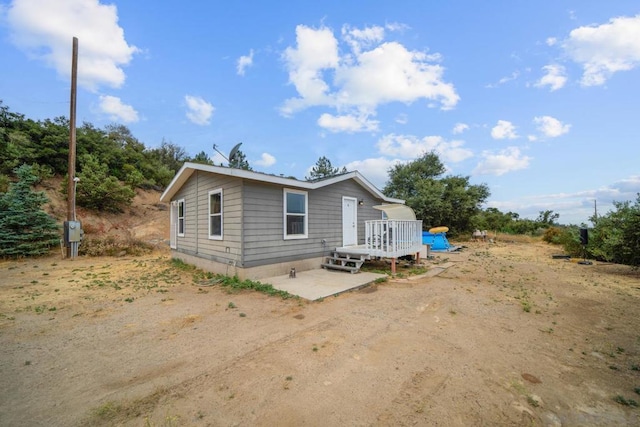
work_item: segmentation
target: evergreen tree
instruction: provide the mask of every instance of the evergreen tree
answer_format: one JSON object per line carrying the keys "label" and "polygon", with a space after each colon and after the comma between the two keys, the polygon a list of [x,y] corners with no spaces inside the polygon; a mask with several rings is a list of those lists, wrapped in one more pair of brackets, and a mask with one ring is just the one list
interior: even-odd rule
{"label": "evergreen tree", "polygon": [[110,175],[106,164],[100,163],[96,158],[89,154],[84,154],[80,159],[81,172],[77,174],[80,179],[77,189],[76,199],[79,206],[83,206],[90,209],[116,213],[122,211],[124,207],[129,207],[136,193],[129,186],[121,184],[116,177]]}
{"label": "evergreen tree", "polygon": [[23,165],[13,170],[18,178],[17,182],[10,184],[7,192],[0,194],[0,257],[11,257],[34,256],[47,254],[51,247],[59,242],[59,232],[55,220],[42,210],[42,206],[49,201],[43,192],[36,192],[31,189],[37,178],[32,172],[32,166]]}
{"label": "evergreen tree", "polygon": [[246,155],[240,150],[238,150],[232,161],[229,162],[229,167],[241,169],[251,171],[253,170],[246,159]]}
{"label": "evergreen tree", "polygon": [[333,167],[330,160],[327,157],[323,156],[318,159],[315,166],[312,169],[309,176],[305,178],[307,181],[311,181],[326,178],[347,172],[346,168],[339,169],[338,167]]}

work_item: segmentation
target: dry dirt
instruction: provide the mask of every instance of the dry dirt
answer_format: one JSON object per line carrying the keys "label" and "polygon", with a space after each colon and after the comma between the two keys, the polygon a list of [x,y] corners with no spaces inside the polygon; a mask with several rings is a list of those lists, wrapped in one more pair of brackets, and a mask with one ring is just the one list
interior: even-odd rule
{"label": "dry dirt", "polygon": [[542,243],[471,243],[459,254],[441,255],[429,264],[454,264],[438,276],[413,279],[401,278],[312,303],[244,292],[230,294],[222,288],[195,286],[190,272],[173,269],[166,251],[142,257],[60,259],[56,256],[32,261],[0,261],[0,426],[105,425],[156,426],[443,425],[639,425],[640,377],[640,275],[627,267],[603,264],[583,265],[550,257],[559,250]]}

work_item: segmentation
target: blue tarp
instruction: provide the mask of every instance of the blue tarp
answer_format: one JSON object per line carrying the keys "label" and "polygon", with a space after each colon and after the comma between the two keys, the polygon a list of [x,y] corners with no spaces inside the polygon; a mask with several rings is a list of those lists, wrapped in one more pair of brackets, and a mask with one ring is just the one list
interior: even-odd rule
{"label": "blue tarp", "polygon": [[436,233],[432,233],[424,231],[422,233],[422,243],[431,245],[431,250],[437,251],[440,250],[445,250],[445,251],[450,249],[450,245],[446,237],[446,232]]}

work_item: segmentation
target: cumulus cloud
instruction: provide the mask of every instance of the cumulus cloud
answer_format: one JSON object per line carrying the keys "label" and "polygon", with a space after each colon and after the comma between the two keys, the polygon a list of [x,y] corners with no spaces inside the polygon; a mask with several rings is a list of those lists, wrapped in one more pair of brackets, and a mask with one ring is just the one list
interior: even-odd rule
{"label": "cumulus cloud", "polygon": [[543,70],[546,74],[539,80],[535,84],[536,87],[543,87],[548,86],[551,92],[559,89],[565,86],[567,79],[565,72],[565,67],[561,65],[555,64],[551,64],[543,67]]}
{"label": "cumulus cloud", "polygon": [[79,40],[78,77],[78,85],[95,92],[100,86],[105,85],[115,88],[121,87],[125,80],[124,66],[130,63],[134,54],[139,52],[138,48],[125,41],[124,31],[118,24],[117,6],[101,4],[98,0],[14,0],[6,11],[6,18],[12,43],[33,58],[42,61],[48,66],[56,70],[59,76],[66,78],[70,76],[72,38],[76,36]]}
{"label": "cumulus cloud", "polygon": [[117,97],[105,95],[99,97],[99,107],[101,112],[108,114],[110,119],[114,121],[120,121],[126,123],[131,123],[139,121],[139,117],[137,111],[132,106],[122,103],[121,99]]}
{"label": "cumulus cloud", "polygon": [[545,42],[548,46],[552,46],[556,45],[557,41],[557,38],[553,37],[548,37]]}
{"label": "cumulus cloud", "polygon": [[332,132],[346,132],[351,133],[365,131],[377,131],[379,122],[373,120],[369,120],[367,115],[356,116],[352,115],[347,115],[335,116],[324,112],[320,117],[317,122],[319,126]]}
{"label": "cumulus cloud", "polygon": [[[385,28],[376,26],[359,29],[346,26],[341,30],[342,45],[331,29],[324,27],[317,29],[299,25],[296,29],[296,45],[285,50],[282,56],[289,74],[289,83],[295,87],[298,96],[286,100],[281,107],[281,114],[288,116],[310,107],[321,106],[336,110],[339,115],[331,117],[358,117],[361,123],[367,122],[366,117],[375,115],[377,107],[383,104],[395,102],[411,103],[423,99],[432,104],[439,104],[442,109],[451,109],[457,104],[459,97],[453,85],[443,80],[444,68],[438,63],[441,56],[420,51],[411,51],[398,42],[384,42]],[[325,115],[324,122],[330,117]]]}
{"label": "cumulus cloud", "polygon": [[474,174],[483,175],[493,175],[500,176],[510,172],[528,168],[531,158],[522,154],[517,147],[507,147],[507,148],[496,153],[485,151],[481,154],[482,159],[473,172]]}
{"label": "cumulus cloud", "polygon": [[463,123],[456,123],[452,131],[453,134],[459,134],[469,129],[469,127],[467,124]]}
{"label": "cumulus cloud", "polygon": [[455,163],[462,161],[473,156],[472,151],[463,147],[464,141],[447,141],[443,138],[439,136],[428,136],[421,138],[411,135],[400,135],[390,134],[384,136],[378,141],[377,146],[380,153],[389,157],[397,157],[407,159],[414,159],[423,153],[432,151],[436,152],[443,161]]}
{"label": "cumulus cloud", "polygon": [[511,122],[503,120],[498,120],[497,124],[492,128],[491,132],[491,136],[495,139],[514,139],[518,138],[517,131],[516,133],[516,128]]}
{"label": "cumulus cloud", "polygon": [[558,137],[569,132],[571,125],[567,124],[564,124],[556,118],[549,116],[534,117],[534,123],[538,125],[538,129],[545,137],[552,138]]}
{"label": "cumulus cloud", "polygon": [[358,171],[362,174],[374,185],[379,189],[382,189],[388,180],[388,170],[395,165],[403,162],[397,159],[388,159],[384,157],[379,157],[377,158],[370,158],[363,160],[354,161],[347,164],[345,166],[348,171]]}
{"label": "cumulus cloud", "polygon": [[583,67],[583,75],[580,83],[585,86],[595,86],[604,84],[614,73],[621,71],[628,71],[640,65],[640,14],[632,17],[615,17],[605,24],[579,27],[571,31],[568,38],[561,44],[569,58]]}
{"label": "cumulus cloud", "polygon": [[275,164],[276,162],[276,158],[270,154],[268,153],[262,153],[261,158],[253,162],[255,165],[265,167],[269,167]]}
{"label": "cumulus cloud", "polygon": [[243,76],[245,75],[245,72],[247,68],[252,66],[253,64],[253,60],[254,52],[252,48],[249,53],[249,55],[243,56],[240,57],[237,62],[237,74]]}
{"label": "cumulus cloud", "polygon": [[208,125],[215,109],[212,104],[197,96],[186,95],[184,98],[187,106],[186,116],[192,123],[200,125]]}

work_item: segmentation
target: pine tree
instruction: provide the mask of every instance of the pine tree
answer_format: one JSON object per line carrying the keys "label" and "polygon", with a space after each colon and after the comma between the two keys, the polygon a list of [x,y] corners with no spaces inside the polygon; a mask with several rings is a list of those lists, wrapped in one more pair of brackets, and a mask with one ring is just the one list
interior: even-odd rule
{"label": "pine tree", "polygon": [[327,157],[323,156],[318,159],[315,166],[312,169],[309,176],[305,180],[310,181],[326,178],[340,174],[347,173],[345,166],[341,169],[333,167],[330,160]]}
{"label": "pine tree", "polygon": [[0,194],[0,257],[12,257],[35,256],[47,254],[51,247],[59,242],[59,231],[55,220],[42,210],[42,206],[49,201],[43,192],[36,192],[32,190],[32,185],[37,181],[37,177],[33,174],[32,167],[27,165],[23,165],[13,170],[18,178],[17,182],[10,184],[7,192]]}

